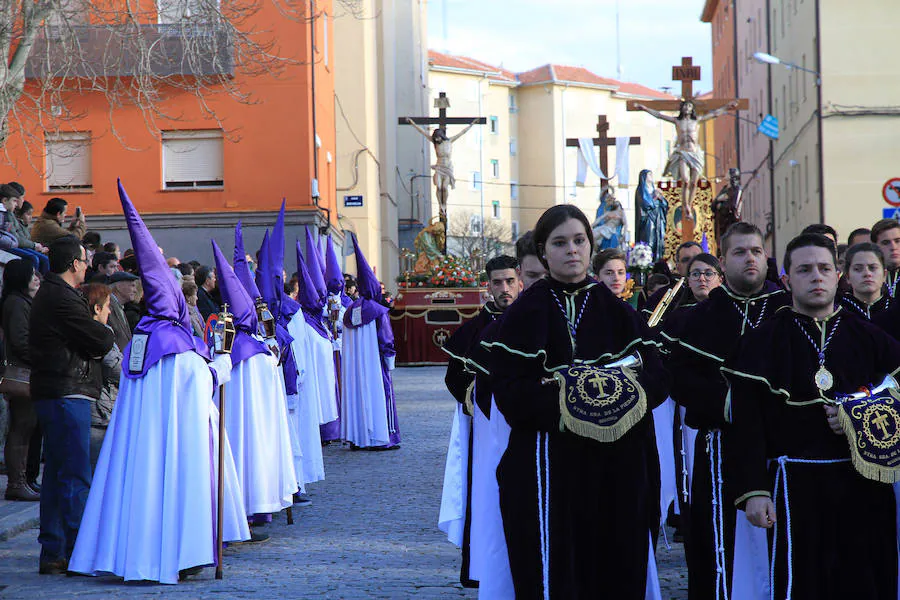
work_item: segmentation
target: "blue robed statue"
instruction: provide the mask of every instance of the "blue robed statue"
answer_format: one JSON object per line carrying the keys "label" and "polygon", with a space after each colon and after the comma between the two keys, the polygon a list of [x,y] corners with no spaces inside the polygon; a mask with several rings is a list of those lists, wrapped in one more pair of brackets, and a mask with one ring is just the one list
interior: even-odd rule
{"label": "blue robed statue", "polygon": [[625,212],[620,202],[616,200],[614,192],[611,188],[604,186],[601,194],[600,201],[592,227],[595,240],[599,250],[611,248],[619,249],[625,246],[625,233],[626,229]]}
{"label": "blue robed statue", "polygon": [[645,169],[640,172],[635,200],[640,209],[640,219],[637,236],[637,241],[644,241],[649,245],[653,253],[654,259],[658,260],[664,256],[665,250],[665,235],[668,204],[664,197],[655,187],[650,169]]}

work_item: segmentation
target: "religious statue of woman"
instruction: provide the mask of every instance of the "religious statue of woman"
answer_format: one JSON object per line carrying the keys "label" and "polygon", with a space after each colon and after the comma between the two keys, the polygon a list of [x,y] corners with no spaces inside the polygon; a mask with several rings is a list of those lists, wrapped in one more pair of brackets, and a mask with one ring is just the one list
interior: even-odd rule
{"label": "religious statue of woman", "polygon": [[646,242],[650,247],[653,253],[654,259],[664,258],[665,248],[665,235],[668,204],[662,194],[656,189],[650,169],[645,169],[640,172],[635,200],[640,209],[640,221],[638,231],[637,240]]}
{"label": "religious statue of woman", "polygon": [[592,227],[598,250],[610,249],[620,249],[624,246],[625,216],[625,212],[621,204],[617,200],[613,189],[604,186],[601,194],[600,201]]}

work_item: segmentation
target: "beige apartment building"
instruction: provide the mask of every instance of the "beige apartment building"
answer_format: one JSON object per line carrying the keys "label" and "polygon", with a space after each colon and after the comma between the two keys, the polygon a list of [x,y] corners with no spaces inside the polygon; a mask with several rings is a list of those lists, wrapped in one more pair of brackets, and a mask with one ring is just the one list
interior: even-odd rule
{"label": "beige apartment building", "polygon": [[[629,184],[619,189],[614,178],[617,196],[626,209],[630,234],[633,238],[634,193],[640,169],[649,168],[658,178],[674,141],[674,128],[643,113],[626,111],[626,100],[671,99],[667,95],[637,84],[602,78],[584,68],[559,65],[547,65],[519,74],[469,58],[430,51],[429,56],[429,90],[432,97],[444,91],[451,100],[450,116],[486,117],[487,125],[475,127],[454,145],[453,161],[458,184],[447,205],[452,230],[454,213],[472,215],[474,233],[492,219],[508,224],[507,230],[515,236],[533,227],[541,213],[553,204],[570,203],[578,205],[592,220],[597,210],[601,179],[590,170],[583,185],[576,185],[578,148],[565,146],[567,141],[583,137],[597,138],[598,115],[605,115],[610,124],[608,137],[641,137],[640,144],[629,147]],[[613,145],[608,150],[607,176],[612,176],[619,158]],[[432,199],[431,214],[437,215],[436,201]],[[462,128],[457,126],[449,131],[451,136]],[[432,108],[432,116],[437,116],[437,109]]]}
{"label": "beige apartment building", "polygon": [[[345,230],[356,232],[363,251],[379,277],[392,290],[394,278],[399,274],[401,239],[397,223],[414,212],[414,199],[409,192],[409,174],[427,172],[431,163],[429,147],[397,125],[399,116],[427,114],[429,103],[427,95],[427,33],[424,3],[413,0],[361,0],[355,13],[345,12],[334,17],[336,164],[337,206],[340,226]],[[349,236],[345,243],[345,254],[349,249]]]}
{"label": "beige apartment building", "polygon": [[[715,88],[722,86],[722,77],[735,77],[738,96],[750,99],[751,111],[743,116],[758,123],[766,113],[779,118],[780,138],[772,142],[757,132],[754,123],[741,122],[735,143],[742,171],[746,174],[745,218],[774,233],[773,250],[780,261],[787,243],[809,223],[825,222],[836,228],[843,239],[856,227],[870,227],[889,207],[882,198],[883,185],[891,178],[900,177],[900,170],[895,165],[893,143],[900,135],[900,66],[895,59],[891,30],[900,13],[900,3],[866,0],[851,3],[838,0],[740,0],[735,16],[727,14],[731,3],[708,0],[706,9],[714,28],[724,25],[735,29],[735,68],[716,72]],[[755,52],[763,52],[817,73],[788,68],[783,64],[760,64],[752,58]],[[723,49],[713,44],[714,60]]]}

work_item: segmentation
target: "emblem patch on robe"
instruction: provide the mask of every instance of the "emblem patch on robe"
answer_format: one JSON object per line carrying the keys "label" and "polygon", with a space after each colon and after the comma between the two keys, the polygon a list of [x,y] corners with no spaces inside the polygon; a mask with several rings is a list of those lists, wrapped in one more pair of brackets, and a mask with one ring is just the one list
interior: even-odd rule
{"label": "emblem patch on robe", "polygon": [[647,409],[646,393],[638,382],[635,372],[627,367],[611,368],[583,365],[575,365],[554,375],[560,385],[560,406],[563,425],[573,433],[602,442],[616,442],[644,417]]}
{"label": "emblem patch on robe", "polygon": [[840,420],[848,439],[852,462],[857,471],[866,478],[886,483],[897,483],[900,479],[900,395],[897,390],[889,389],[877,395],[865,398],[844,400],[839,408]]}

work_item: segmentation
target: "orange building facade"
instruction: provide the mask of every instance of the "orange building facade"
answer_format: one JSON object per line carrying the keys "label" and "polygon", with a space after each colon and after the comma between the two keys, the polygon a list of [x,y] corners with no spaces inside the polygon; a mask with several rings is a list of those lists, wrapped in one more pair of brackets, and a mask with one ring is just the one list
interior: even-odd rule
{"label": "orange building facade", "polygon": [[277,54],[292,61],[277,73],[247,75],[236,65],[231,79],[241,94],[249,94],[247,101],[214,89],[205,99],[217,118],[210,118],[193,92],[167,88],[159,102],[159,112],[174,118],[158,118],[149,128],[143,111],[133,105],[111,110],[104,93],[66,94],[63,99],[65,113],[80,116],[46,127],[52,131],[22,131],[13,127],[0,162],[0,181],[17,180],[26,187],[26,197],[39,213],[46,200],[57,195],[68,200],[71,210],[80,205],[87,215],[88,229],[100,231],[105,239],[129,247],[116,190],[116,178],[120,178],[167,254],[204,261],[210,257],[209,238],[215,238],[225,248],[229,248],[234,223],[241,218],[248,233],[247,249],[255,249],[265,227],[270,226],[283,198],[286,202],[288,232],[287,272],[293,272],[293,234],[301,239],[302,225],[333,229],[337,221],[334,160],[335,150],[333,31],[332,0],[311,0],[303,18],[286,18],[274,3],[262,3],[260,9],[239,26],[245,31],[266,31],[277,43]]}

